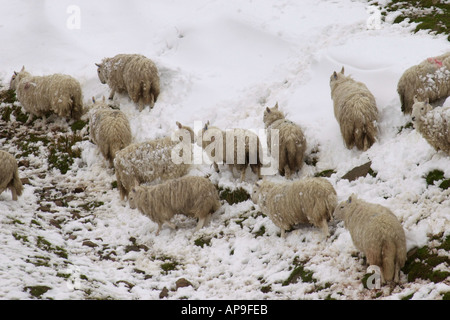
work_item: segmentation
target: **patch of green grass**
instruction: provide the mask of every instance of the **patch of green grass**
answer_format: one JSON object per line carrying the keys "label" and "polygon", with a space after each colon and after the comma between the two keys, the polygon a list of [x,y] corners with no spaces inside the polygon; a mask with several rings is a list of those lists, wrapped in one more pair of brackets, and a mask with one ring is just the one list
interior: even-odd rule
{"label": "patch of green grass", "polygon": [[313,272],[305,268],[304,267],[303,263],[298,260],[298,257],[295,257],[293,262],[293,266],[294,266],[292,271],[288,278],[284,281],[283,280],[282,286],[287,286],[287,285],[295,283],[301,278],[302,282],[315,283],[316,281],[313,277]]}
{"label": "patch of green grass", "polygon": [[444,256],[440,256],[427,246],[425,246],[416,250],[407,260],[402,270],[404,273],[408,275],[408,282],[413,282],[417,279],[429,280],[435,283],[441,282],[450,276],[450,272],[446,271],[436,270],[432,270],[437,266],[442,263],[450,265],[450,259]]}
{"label": "patch of green grass", "polygon": [[0,90],[0,103],[3,103],[12,104],[17,101],[17,99],[15,91],[11,89],[2,89],[4,90]]}
{"label": "patch of green grass", "polygon": [[49,290],[52,288],[47,286],[42,285],[38,285],[36,286],[28,286],[24,288],[24,291],[28,291],[33,297],[38,298],[39,298]]}
{"label": "patch of green grass", "polygon": [[[450,30],[450,6],[442,1],[430,0],[418,0],[412,1],[396,0],[392,0],[381,8],[382,14],[386,15],[386,12],[399,12],[399,14],[394,21],[394,23],[400,23],[407,19],[413,23],[417,23],[414,33],[420,30],[429,30],[432,32],[439,34],[444,34],[449,35],[448,38],[450,42]],[[378,5],[375,1],[373,4]]]}
{"label": "patch of green grass", "polygon": [[198,246],[202,248],[206,245],[206,246],[210,246],[212,238],[207,237],[203,236],[200,237],[195,240],[194,241],[194,245]]}
{"label": "patch of green grass", "polygon": [[82,120],[78,120],[74,122],[71,126],[71,130],[74,132],[81,130],[89,123]]}
{"label": "patch of green grass", "polygon": [[66,250],[61,247],[57,246],[53,246],[50,242],[41,236],[38,236],[37,239],[37,243],[36,243],[39,248],[45,251],[53,253],[62,258],[67,259],[68,257]]}
{"label": "patch of green grass", "polygon": [[316,177],[331,177],[332,173],[333,174],[337,172],[332,169],[327,169],[329,170],[326,170],[319,172],[314,175]]}
{"label": "patch of green grass", "polygon": [[49,148],[49,155],[48,160],[50,168],[56,168],[63,174],[67,173],[74,161],[74,158],[81,158],[81,150],[72,148],[76,143],[82,141],[82,136],[71,134],[73,135],[66,135],[60,136],[57,140],[53,142]]}
{"label": "patch of green grass", "polygon": [[240,187],[234,190],[227,188],[218,187],[219,196],[221,200],[224,200],[231,205],[245,201],[249,199],[250,197],[249,193],[244,189]]}
{"label": "patch of green grass", "polygon": [[444,190],[449,188],[450,186],[450,179],[446,179],[446,178],[443,171],[438,169],[436,169],[431,171],[424,177],[428,186],[431,185],[435,185],[435,182],[437,182],[441,181],[438,187]]}

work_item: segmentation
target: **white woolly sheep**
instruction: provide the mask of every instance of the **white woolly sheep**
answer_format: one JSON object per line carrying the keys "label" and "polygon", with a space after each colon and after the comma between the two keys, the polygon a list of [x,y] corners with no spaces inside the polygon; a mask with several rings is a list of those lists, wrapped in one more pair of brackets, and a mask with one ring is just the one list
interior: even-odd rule
{"label": "white woolly sheep", "polygon": [[441,150],[450,155],[450,106],[433,108],[428,101],[420,102],[415,97],[415,104],[413,105],[412,118],[415,128],[427,141],[430,145],[438,151]]}
{"label": "white woolly sheep", "polygon": [[404,231],[402,226],[395,215],[386,207],[376,204],[369,203],[359,199],[353,194],[347,200],[340,203],[336,208],[334,215],[334,219],[344,220],[345,227],[349,230],[352,240],[356,248],[364,253],[367,258],[368,264],[379,266],[381,270],[381,283],[388,281],[398,282],[400,269],[404,266],[406,259],[406,240]]}
{"label": "white woolly sheep", "polygon": [[19,196],[21,196],[23,191],[23,186],[19,176],[17,160],[9,153],[5,151],[0,151],[0,194],[8,188],[11,192],[12,196],[12,200],[17,201]]}
{"label": "white woolly sheep", "polygon": [[158,185],[150,186],[137,186],[133,187],[129,195],[129,204],[132,209],[138,208],[141,213],[147,216],[154,222],[158,224],[158,229],[156,235],[158,235],[165,221],[172,229],[175,229],[175,225],[169,221],[176,214],[183,214],[189,217],[198,218],[197,231],[207,224],[212,214],[218,210],[221,205],[217,189],[208,178],[193,176],[180,177],[182,178],[172,179]]}
{"label": "white woolly sheep", "polygon": [[139,105],[139,110],[142,111],[145,105],[149,105],[152,109],[160,93],[160,80],[157,68],[153,61],[143,55],[135,54],[119,54],[111,58],[104,58],[100,64],[96,63],[99,78],[102,84],[108,84],[111,90],[109,99],[113,99],[116,92],[121,93],[127,93],[133,102]]}
{"label": "white woolly sheep", "polygon": [[180,139],[185,136],[190,136],[190,142],[188,139],[181,141],[175,141],[170,137],[166,137],[139,143],[131,144],[116,153],[114,162],[116,178],[121,200],[124,200],[128,195],[131,189],[136,183],[140,184],[149,183],[159,183],[166,180],[180,177],[188,173],[191,165],[189,161],[179,163],[173,162],[172,153],[175,147],[181,144],[186,144],[187,147],[180,150],[180,155],[186,148],[192,153],[192,148],[191,144],[194,140],[194,134],[191,128],[183,126],[177,121],[177,126],[181,132]]}
{"label": "white woolly sheep", "polygon": [[294,225],[308,223],[321,228],[324,235],[328,236],[329,232],[327,223],[331,218],[337,204],[337,196],[334,187],[325,178],[311,177],[291,182],[277,183],[265,180],[256,184],[252,194],[252,201],[259,206],[264,214],[268,215],[275,225],[281,229],[281,236],[284,237],[286,230],[290,230]]}
{"label": "white woolly sheep", "polygon": [[114,159],[117,152],[129,145],[132,141],[132,136],[129,121],[125,114],[122,111],[113,109],[106,103],[104,97],[102,101],[97,101],[93,98],[94,104],[89,111],[89,124],[91,141],[98,146],[103,156],[109,161],[110,167],[114,167]]}
{"label": "white woolly sheep", "polygon": [[[259,138],[255,133],[249,130],[238,128],[228,129],[224,131],[214,126],[210,126],[208,121],[204,128],[198,134],[197,143],[206,151],[208,156],[213,163],[215,171],[219,172],[218,162],[226,163],[234,174],[234,168],[241,172],[240,180],[245,181],[246,169],[250,166],[252,172],[256,174],[260,180],[261,176],[261,170],[262,162],[260,152],[262,148]],[[231,146],[227,148],[227,135],[229,140],[233,139],[233,146],[232,144],[233,155],[231,152]],[[227,149],[231,154],[227,155]]]}
{"label": "white woolly sheep", "polygon": [[80,83],[75,79],[69,75],[57,74],[42,76],[33,76],[23,68],[19,73],[14,72],[10,84],[10,88],[16,91],[17,98],[26,111],[36,116],[42,116],[51,111],[61,117],[72,118],[78,120],[83,114],[82,92]]}
{"label": "white woolly sheep", "polygon": [[427,58],[419,64],[411,67],[406,70],[400,78],[398,84],[397,89],[401,103],[401,110],[406,114],[411,114],[415,96],[420,100],[424,102],[428,98],[430,103],[438,105],[450,96],[450,52],[448,52],[439,56]]}
{"label": "white woolly sheep", "polygon": [[278,168],[279,173],[289,179],[293,173],[294,173],[302,169],[304,156],[307,146],[306,139],[302,130],[298,125],[286,119],[284,113],[278,109],[278,103],[272,108],[268,108],[268,106],[264,112],[263,121],[267,130],[267,138],[268,150],[272,153],[271,147],[272,145],[271,129],[278,130],[279,142],[279,149],[278,158],[279,163]]}
{"label": "white woolly sheep", "polygon": [[355,146],[360,150],[365,151],[370,148],[377,139],[378,131],[377,127],[378,115],[378,111],[374,97],[365,84],[354,80],[349,76],[344,76],[344,68],[343,66],[340,73],[334,72],[330,78],[331,95],[334,105],[334,114],[340,126],[340,130],[347,148],[350,149]]}

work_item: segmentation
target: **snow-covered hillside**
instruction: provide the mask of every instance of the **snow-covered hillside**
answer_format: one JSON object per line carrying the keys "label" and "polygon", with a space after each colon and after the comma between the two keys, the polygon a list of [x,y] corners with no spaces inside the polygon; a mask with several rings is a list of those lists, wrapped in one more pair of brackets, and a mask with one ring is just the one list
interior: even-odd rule
{"label": "snow-covered hillside", "polygon": [[[303,128],[307,139],[309,160],[295,179],[331,170],[330,180],[342,201],[354,192],[362,199],[387,206],[395,213],[405,229],[408,250],[428,245],[435,254],[447,260],[432,269],[449,273],[449,252],[437,245],[450,235],[450,190],[427,184],[424,177],[436,168],[450,179],[450,157],[433,149],[414,129],[406,126],[411,118],[402,114],[396,89],[398,80],[405,69],[427,58],[450,50],[446,36],[434,36],[421,31],[413,35],[407,23],[391,24],[392,18],[389,14],[384,22],[374,23],[374,12],[365,1],[269,0],[259,1],[167,0],[69,0],[0,0],[0,85],[7,86],[13,73],[24,65],[33,74],[67,73],[78,79],[82,86],[85,104],[89,105],[91,99],[109,95],[108,87],[98,80],[95,63],[119,53],[141,53],[155,61],[161,75],[161,94],[154,108],[140,112],[127,96],[116,95],[115,102],[130,119],[134,141],[171,135],[177,121],[189,126],[208,121],[223,129],[237,127],[258,130],[263,128],[263,111],[277,102],[288,118]],[[195,220],[176,216],[177,231],[166,227],[156,236],[157,225],[119,200],[114,174],[95,146],[85,138],[74,145],[82,151],[65,175],[49,165],[47,142],[71,131],[65,120],[52,117],[25,125],[12,115],[9,122],[1,121],[0,149],[21,155],[20,176],[29,180],[19,201],[13,203],[9,192],[0,193],[0,299],[29,299],[37,296],[43,299],[160,299],[161,294],[168,299],[358,299],[385,298],[441,299],[450,289],[450,279],[438,282],[418,278],[410,282],[403,272],[400,286],[365,289],[361,281],[367,269],[342,222],[330,222],[331,236],[324,241],[319,228],[303,227],[289,232],[286,238],[280,238],[278,228],[249,200],[230,205],[226,201],[207,227],[194,234]],[[380,116],[378,141],[366,152],[346,149],[334,114],[329,85],[330,75],[343,67],[354,79],[364,82],[375,96]],[[206,175],[221,188],[252,190],[255,176],[248,172],[248,181],[241,183],[227,169],[218,174],[208,165],[195,165],[190,175]],[[373,174],[351,181],[340,178],[353,168],[370,161]],[[12,136],[29,137],[40,137],[29,144],[34,149],[26,156]],[[177,288],[176,281],[183,277],[191,284]],[[282,176],[266,177],[282,182]],[[292,280],[293,270],[302,275]],[[79,134],[86,137],[87,125]]]}

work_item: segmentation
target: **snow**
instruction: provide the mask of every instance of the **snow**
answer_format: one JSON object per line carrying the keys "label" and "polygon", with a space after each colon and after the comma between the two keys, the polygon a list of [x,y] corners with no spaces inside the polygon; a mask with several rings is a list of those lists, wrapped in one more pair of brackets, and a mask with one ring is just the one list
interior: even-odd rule
{"label": "snow", "polygon": [[[0,53],[0,83],[8,84],[12,74],[24,65],[33,74],[67,73],[78,79],[82,85],[85,103],[109,94],[108,86],[100,84],[94,63],[119,53],[141,53],[154,60],[161,74],[161,94],[153,109],[139,111],[127,96],[116,95],[115,101],[129,118],[135,142],[169,135],[176,129],[175,120],[189,126],[208,122],[223,129],[237,127],[258,130],[263,128],[263,111],[277,102],[288,118],[303,127],[308,143],[308,154],[316,150],[317,166],[305,165],[297,179],[328,169],[336,171],[329,179],[342,201],[354,192],[362,199],[387,206],[395,213],[405,228],[408,249],[427,244],[431,236],[439,234],[449,235],[450,191],[427,185],[423,177],[431,170],[440,169],[450,178],[450,157],[433,149],[414,129],[398,130],[411,119],[401,113],[396,85],[403,71],[426,58],[444,53],[450,49],[446,36],[435,36],[422,32],[411,34],[412,26],[382,23],[374,28],[366,28],[370,10],[366,1],[291,0],[237,1],[191,0],[116,1],[58,0],[14,1],[0,0],[0,37],[3,48]],[[37,180],[44,186],[51,186],[54,181],[63,186],[88,185],[83,195],[93,201],[104,202],[87,217],[71,219],[70,208],[81,204],[73,199],[68,208],[58,207],[60,217],[68,217],[61,229],[48,225],[37,227],[33,223],[36,217],[37,186],[28,184],[18,202],[13,202],[9,192],[0,193],[0,299],[29,299],[28,286],[44,285],[51,288],[41,298],[66,299],[101,298],[126,299],[158,299],[163,287],[170,289],[168,299],[355,299],[375,298],[375,293],[363,288],[360,280],[366,269],[341,221],[330,223],[332,236],[324,241],[319,228],[303,227],[288,233],[285,239],[278,237],[279,231],[267,217],[257,214],[258,208],[250,200],[232,205],[224,204],[208,226],[194,234],[195,220],[175,217],[176,231],[165,226],[156,238],[157,225],[119,200],[118,190],[110,187],[116,177],[94,145],[83,140],[81,159],[75,162],[68,174],[62,175],[56,170]],[[330,74],[342,68],[355,79],[364,82],[374,95],[380,112],[380,139],[366,152],[345,149],[333,112],[329,83]],[[413,299],[437,299],[450,290],[449,282],[436,283],[419,281],[408,283],[402,273],[402,284],[390,291],[383,288],[381,298],[399,299],[414,292]],[[247,173],[249,180],[241,183],[227,169],[218,174],[207,164],[194,166],[190,175],[210,175],[211,180],[223,187],[242,187],[251,192],[255,179],[251,172]],[[312,273],[316,283],[299,281],[288,285],[281,284],[291,275],[295,256]],[[347,171],[369,160],[377,176],[362,177],[352,182],[340,179]],[[34,264],[44,252],[31,244],[42,238],[50,242],[53,249],[40,267]],[[175,291],[175,281],[183,276],[193,284]],[[130,237],[148,250],[129,251]],[[177,263],[174,270],[162,272],[162,264],[173,261]],[[38,212],[42,221],[52,220],[52,212]],[[68,258],[57,256],[55,247],[65,248]],[[202,237],[211,241],[202,247],[194,242]],[[82,245],[86,238],[95,243],[97,247]],[[263,236],[254,236],[261,227],[266,228]],[[43,160],[30,157],[31,163]]]}

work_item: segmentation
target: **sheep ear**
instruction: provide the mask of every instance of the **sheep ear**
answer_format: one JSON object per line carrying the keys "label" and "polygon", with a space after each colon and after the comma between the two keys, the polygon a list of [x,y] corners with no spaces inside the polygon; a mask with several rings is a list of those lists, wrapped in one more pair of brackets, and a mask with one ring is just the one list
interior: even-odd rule
{"label": "sheep ear", "polygon": [[96,101],[94,95],[92,98],[92,101],[95,105]]}
{"label": "sheep ear", "polygon": [[266,110],[269,114],[271,112],[270,108],[266,107]]}
{"label": "sheep ear", "polygon": [[181,128],[182,130],[182,124],[181,123],[177,121],[176,124],[180,130]]}
{"label": "sheep ear", "polygon": [[16,75],[17,77],[18,73],[19,72],[14,71],[14,75]]}
{"label": "sheep ear", "polygon": [[340,73],[344,74],[344,66],[343,66]]}
{"label": "sheep ear", "polygon": [[274,108],[277,109],[278,109],[278,102],[276,102],[276,104]]}
{"label": "sheep ear", "polygon": [[428,97],[425,101],[425,104],[428,105],[429,103],[429,99]]}
{"label": "sheep ear", "polygon": [[337,78],[337,74],[336,71],[334,71],[333,76],[333,77],[336,81]]}
{"label": "sheep ear", "polygon": [[103,65],[96,63],[95,64],[97,67],[101,67]]}
{"label": "sheep ear", "polygon": [[415,95],[413,99],[414,100],[414,104],[415,103],[419,102],[417,98],[417,95]]}
{"label": "sheep ear", "polygon": [[25,67],[23,66],[20,72],[21,72],[25,71]]}

